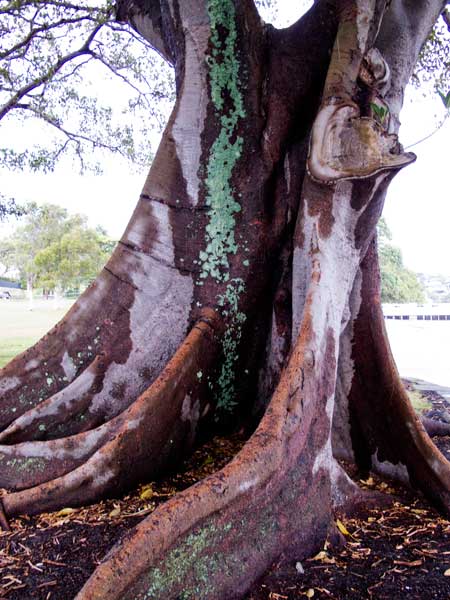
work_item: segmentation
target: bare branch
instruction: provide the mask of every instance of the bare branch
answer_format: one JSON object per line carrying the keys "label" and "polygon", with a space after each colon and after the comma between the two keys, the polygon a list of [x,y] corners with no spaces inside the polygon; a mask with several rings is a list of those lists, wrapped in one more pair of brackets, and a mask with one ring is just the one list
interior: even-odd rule
{"label": "bare branch", "polygon": [[30,43],[33,39],[38,37],[40,33],[50,31],[63,25],[74,24],[89,20],[96,22],[92,17],[81,16],[73,19],[63,19],[30,30],[29,34],[22,40],[12,47],[0,53],[0,59],[3,59],[15,54],[19,50],[23,48],[27,49]]}
{"label": "bare branch", "polygon": [[143,92],[135,85],[116,68],[111,64],[106,61],[101,55],[95,52],[92,52],[92,57],[98,61],[103,65],[111,72],[120,79],[135,92],[139,95]]}
{"label": "bare branch", "polygon": [[17,91],[7,103],[3,105],[0,111],[0,120],[4,118],[10,111],[14,109],[19,102],[28,94],[34,90],[52,79],[56,73],[60,71],[65,64],[81,56],[91,54],[90,45],[99,31],[103,27],[103,23],[95,27],[81,47],[77,50],[62,57],[41,76],[35,79],[31,82]]}
{"label": "bare branch", "polygon": [[32,106],[24,106],[23,109],[27,110],[34,114],[38,118],[43,120],[64,135],[71,141],[76,141],[77,143],[88,142],[92,144],[92,146],[108,150],[116,151],[122,154],[122,149],[120,144],[113,146],[105,143],[100,140],[89,137],[80,133],[76,133],[65,128],[61,124],[58,120],[47,114],[38,112]]}
{"label": "bare branch", "polygon": [[[94,6],[90,6],[57,0],[46,0],[45,5],[67,10],[83,11],[94,14],[99,12],[99,8]],[[20,5],[14,1],[0,8],[0,14],[10,14],[17,13],[19,14],[28,7],[35,7],[39,10],[39,5],[42,4],[41,0],[25,0],[20,2]]]}

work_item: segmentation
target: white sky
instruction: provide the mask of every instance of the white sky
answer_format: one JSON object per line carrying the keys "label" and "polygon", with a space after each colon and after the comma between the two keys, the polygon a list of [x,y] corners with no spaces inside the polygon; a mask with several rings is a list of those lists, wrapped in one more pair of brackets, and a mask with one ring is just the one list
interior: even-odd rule
{"label": "white sky", "polygon": [[[418,156],[417,162],[403,170],[394,180],[390,187],[384,214],[393,235],[393,242],[401,248],[405,263],[409,268],[419,272],[450,274],[450,221],[449,150],[450,118],[444,127],[428,140],[413,148]],[[12,196],[19,202],[33,200],[39,203],[48,202],[57,203],[66,207],[71,211],[88,215],[91,225],[103,225],[114,238],[120,238],[136,203],[146,175],[146,170],[136,175],[130,175],[128,165],[112,161],[105,169],[105,176],[79,176],[67,170],[45,175],[39,175],[16,172],[6,173],[0,170],[0,189],[3,194]],[[444,114],[441,101],[437,96],[424,98],[421,92],[410,91],[401,116],[403,124],[400,133],[400,140],[406,147],[430,133]],[[297,3],[289,3],[283,10],[284,24],[297,15],[299,10]],[[0,225],[0,235],[5,235],[7,228]]]}

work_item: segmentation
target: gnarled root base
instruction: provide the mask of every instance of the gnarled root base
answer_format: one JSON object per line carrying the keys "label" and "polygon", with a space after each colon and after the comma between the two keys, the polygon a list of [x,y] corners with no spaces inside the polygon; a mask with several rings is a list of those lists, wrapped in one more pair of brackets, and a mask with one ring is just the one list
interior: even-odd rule
{"label": "gnarled root base", "polygon": [[[101,564],[79,594],[77,600],[171,598],[225,599],[239,597],[281,552],[299,559],[317,550],[334,529],[334,511],[343,509],[363,499],[363,494],[349,479],[331,455],[330,432],[330,416],[326,406],[334,384],[335,361],[333,336],[319,342],[311,335],[311,320],[308,312],[288,366],[282,377],[272,400],[256,432],[233,461],[222,470],[170,500],[136,528],[130,536],[116,547],[105,562]],[[323,357],[315,365],[310,358],[318,349],[317,355]]]}

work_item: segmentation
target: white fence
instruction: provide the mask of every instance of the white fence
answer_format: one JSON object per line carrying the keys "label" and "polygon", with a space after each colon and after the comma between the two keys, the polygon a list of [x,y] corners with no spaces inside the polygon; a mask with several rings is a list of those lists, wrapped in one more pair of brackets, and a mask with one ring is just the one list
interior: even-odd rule
{"label": "white fence", "polygon": [[428,304],[382,304],[383,312],[385,319],[396,320],[438,321],[450,321],[450,303]]}

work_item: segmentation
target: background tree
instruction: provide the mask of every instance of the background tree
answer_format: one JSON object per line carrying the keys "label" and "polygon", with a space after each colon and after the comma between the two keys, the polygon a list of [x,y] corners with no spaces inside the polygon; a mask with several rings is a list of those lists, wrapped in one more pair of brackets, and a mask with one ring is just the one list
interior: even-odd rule
{"label": "background tree", "polygon": [[44,288],[55,291],[64,292],[71,288],[79,289],[81,285],[85,285],[93,280],[110,256],[112,243],[97,231],[87,226],[87,218],[80,215],[68,218],[64,226],[65,230],[61,237],[43,249],[36,255],[35,262],[38,269],[38,284]]}
{"label": "background tree", "polygon": [[416,417],[391,359],[381,310],[378,261],[375,234],[387,187],[396,173],[416,158],[403,150],[397,137],[403,93],[427,36],[444,8],[445,1],[320,0],[296,23],[281,32],[262,22],[253,0],[200,0],[118,3],[117,18],[133,25],[174,68],[178,96],[138,204],[122,239],[101,274],[65,317],[46,337],[2,369],[0,485],[11,491],[1,499],[6,516],[93,501],[174,467],[198,437],[216,426],[247,427],[252,436],[228,466],[170,500],[144,521],[102,563],[77,598],[238,598],[280,553],[297,559],[320,548],[328,536],[335,537],[335,515],[370,500],[350,479],[336,458],[352,460],[363,470],[386,472],[420,489],[442,512],[450,513],[450,469]]}
{"label": "background tree", "polygon": [[62,229],[61,225],[67,214],[66,210],[56,205],[48,205],[42,208],[35,204],[30,204],[27,210],[27,218],[23,226],[19,227],[11,237],[3,240],[1,244],[2,248],[1,253],[3,257],[2,262],[10,269],[15,269],[19,272],[19,276],[25,283],[30,300],[32,299],[33,293],[39,270],[35,262],[36,257],[40,251],[47,247],[53,240],[61,234]]}
{"label": "background tree", "polygon": [[383,303],[404,303],[413,302],[422,303],[425,299],[422,286],[416,274],[404,266],[401,250],[390,243],[392,236],[385,220],[381,218],[378,225],[379,253],[380,261],[381,283],[381,299]]}
{"label": "background tree", "polygon": [[111,252],[111,242],[102,229],[96,230],[88,227],[87,218],[81,215],[69,215],[66,210],[56,205],[47,204],[41,205],[31,204],[26,208],[27,214],[22,225],[18,227],[10,237],[0,242],[0,260],[5,267],[18,273],[19,278],[25,281],[28,292],[31,298],[34,288],[38,286],[44,288],[47,292],[57,290],[63,292],[72,287],[77,288],[93,279],[107,260]]}

